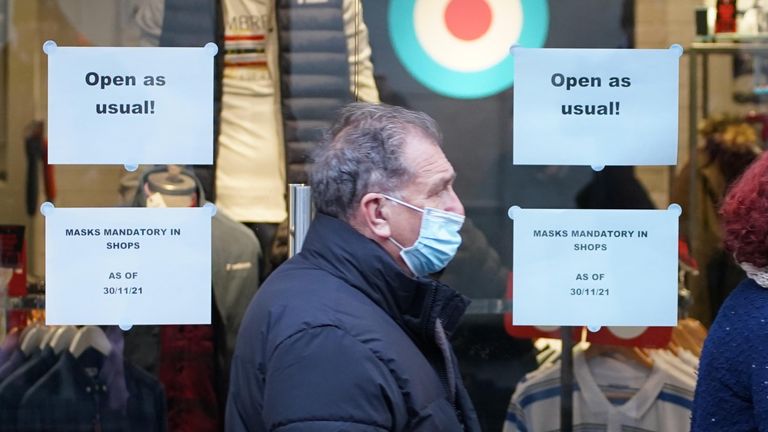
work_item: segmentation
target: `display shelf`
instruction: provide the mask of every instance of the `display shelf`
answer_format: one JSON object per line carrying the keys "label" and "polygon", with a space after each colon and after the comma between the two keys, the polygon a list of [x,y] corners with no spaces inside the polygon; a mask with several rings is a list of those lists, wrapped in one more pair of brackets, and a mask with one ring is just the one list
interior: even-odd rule
{"label": "display shelf", "polygon": [[753,43],[768,42],[768,33],[763,32],[763,33],[754,34],[734,33],[720,33],[709,35],[697,36],[695,40],[696,43]]}
{"label": "display shelf", "polygon": [[745,52],[753,54],[768,54],[768,38],[756,39],[749,41],[728,41],[706,42],[695,42],[686,50],[689,52],[694,52],[697,54],[731,54],[737,52],[741,53]]}

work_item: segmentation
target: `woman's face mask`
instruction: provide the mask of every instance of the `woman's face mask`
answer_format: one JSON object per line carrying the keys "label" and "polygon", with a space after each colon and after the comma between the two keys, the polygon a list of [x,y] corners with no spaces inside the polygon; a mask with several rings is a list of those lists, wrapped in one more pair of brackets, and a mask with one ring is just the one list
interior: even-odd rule
{"label": "woman's face mask", "polygon": [[412,246],[408,247],[403,246],[391,237],[388,239],[401,249],[400,255],[413,274],[417,276],[423,276],[437,272],[445,268],[455,255],[462,241],[459,231],[463,225],[465,217],[459,214],[428,207],[423,209],[384,194],[381,195],[387,199],[411,209],[422,213],[421,228],[417,239]]}

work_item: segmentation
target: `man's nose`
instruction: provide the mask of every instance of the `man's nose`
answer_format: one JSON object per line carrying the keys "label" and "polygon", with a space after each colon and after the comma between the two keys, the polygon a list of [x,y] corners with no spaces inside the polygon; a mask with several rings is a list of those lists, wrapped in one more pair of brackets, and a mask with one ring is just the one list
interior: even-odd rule
{"label": "man's nose", "polygon": [[455,191],[451,190],[449,200],[446,205],[445,210],[451,212],[459,214],[463,216],[465,213],[463,205],[460,200]]}

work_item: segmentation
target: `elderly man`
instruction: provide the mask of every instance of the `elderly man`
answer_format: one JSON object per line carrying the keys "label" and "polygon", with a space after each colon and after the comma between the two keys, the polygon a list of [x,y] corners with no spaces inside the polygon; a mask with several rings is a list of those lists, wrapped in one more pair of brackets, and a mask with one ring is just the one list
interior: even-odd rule
{"label": "elderly man", "polygon": [[440,148],[441,138],[435,122],[428,115],[397,107],[357,103],[345,108],[316,155],[311,177],[317,213],[306,238],[302,252],[278,268],[254,297],[240,331],[232,369],[226,419],[228,431],[479,431],[476,413],[463,385],[448,338],[468,305],[468,299],[427,276],[442,269],[452,258],[462,240],[458,232],[464,222],[463,207],[453,189],[454,171]]}

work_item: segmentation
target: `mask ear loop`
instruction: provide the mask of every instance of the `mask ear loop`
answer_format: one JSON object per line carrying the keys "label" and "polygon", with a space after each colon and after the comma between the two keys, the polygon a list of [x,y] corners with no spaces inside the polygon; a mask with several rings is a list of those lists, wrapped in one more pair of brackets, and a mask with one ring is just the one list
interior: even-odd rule
{"label": "mask ear loop", "polygon": [[406,248],[403,246],[398,242],[391,236],[387,239],[389,240],[393,243],[399,248],[402,250],[403,250]]}
{"label": "mask ear loop", "polygon": [[[380,195],[386,199],[414,210],[423,213],[425,211],[421,209],[398,199],[382,193]],[[403,245],[398,242],[390,235],[388,239],[398,247],[401,251],[407,249]]]}
{"label": "mask ear loop", "polygon": [[413,205],[400,200],[382,193],[381,195],[386,199],[387,199],[396,203],[404,206],[424,214],[424,210]]}

